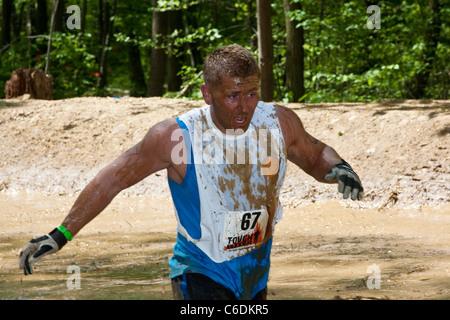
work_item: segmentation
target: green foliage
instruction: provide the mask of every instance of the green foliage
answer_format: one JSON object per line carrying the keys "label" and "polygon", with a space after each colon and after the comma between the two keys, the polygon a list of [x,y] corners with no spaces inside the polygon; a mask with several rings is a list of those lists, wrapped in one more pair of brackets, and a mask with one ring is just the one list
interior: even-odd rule
{"label": "green foliage", "polygon": [[[304,29],[305,75],[306,95],[300,99],[305,102],[374,101],[385,99],[404,99],[410,96],[411,86],[417,74],[427,69],[431,69],[425,92],[425,98],[448,99],[450,88],[450,11],[449,0],[440,0],[441,30],[432,65],[425,57],[427,53],[427,31],[432,18],[428,0],[411,1],[407,0],[379,1],[374,3],[381,9],[381,29],[367,29],[367,20],[371,14],[366,12],[369,2],[360,0],[290,0],[300,3],[303,9],[289,12],[289,18]],[[129,71],[130,57],[127,50],[131,44],[138,45],[143,73],[148,78],[150,67],[150,51],[157,46],[152,37],[152,15],[154,10],[165,12],[177,11],[181,13],[178,26],[158,41],[158,46],[176,57],[179,64],[178,75],[183,79],[179,90],[188,86],[185,96],[194,99],[202,98],[199,89],[203,78],[198,74],[202,68],[203,60],[210,51],[224,44],[239,43],[257,54],[256,35],[256,1],[158,0],[158,8],[153,8],[150,1],[131,0],[126,2],[118,1],[114,22],[113,35],[108,51],[107,94],[126,94],[134,87]],[[55,98],[64,98],[97,93],[95,89],[99,70],[100,48],[99,1],[88,1],[86,16],[86,27],[82,30],[67,30],[53,35],[50,59],[50,72],[54,79]],[[15,31],[12,35],[12,43],[0,53],[0,88],[4,88],[4,84],[14,69],[25,67],[45,67],[47,35],[36,35],[30,40],[26,26],[28,6],[34,10],[35,3],[22,0],[14,2],[14,19]],[[285,18],[282,1],[272,1],[272,23],[274,52],[275,100],[287,102],[292,101],[292,96],[285,88],[286,41]],[[167,92],[165,96],[174,97],[179,96],[177,92]],[[47,1],[49,19],[53,1]],[[72,1],[77,5],[81,6],[82,1]],[[0,97],[4,97],[4,92],[0,90]]]}
{"label": "green foliage", "polygon": [[[183,66],[179,74],[181,76],[183,84],[182,83],[182,88],[189,88],[188,95],[191,99],[202,99],[202,95],[199,87],[203,84],[203,79],[200,72],[197,68],[188,66]],[[167,97],[177,97],[178,93],[173,94],[168,93]]]}
{"label": "green foliage", "polygon": [[195,45],[198,50],[210,51],[214,49],[216,44],[220,42],[216,41],[222,38],[222,37],[218,29],[214,28],[210,25],[206,27],[202,26],[192,32],[193,33],[186,34],[181,30],[174,30],[173,33],[168,36],[166,40],[166,44],[165,48],[171,47],[175,55],[180,56],[185,54],[185,49],[186,45]]}
{"label": "green foliage", "polygon": [[189,1],[183,0],[185,1],[173,0],[158,0],[158,10],[161,11],[181,10],[185,10],[193,6],[202,2],[201,0],[194,1],[194,0]]}
{"label": "green foliage", "polygon": [[[309,102],[332,101],[375,101],[386,99],[407,98],[409,94],[409,85],[413,78],[427,64],[423,60],[425,48],[424,38],[430,15],[427,1],[384,1],[378,3],[381,13],[381,29],[367,29],[366,22],[370,15],[366,11],[368,5],[366,1],[302,1],[302,11],[292,12],[290,17],[298,22],[304,28],[306,42],[304,46],[306,57],[305,79]],[[450,70],[448,62],[449,52],[448,41],[449,37],[448,10],[448,1],[441,1],[442,5],[441,15],[442,23],[441,35],[433,70],[428,83],[426,97],[446,100],[450,88],[447,75]],[[325,4],[321,9],[320,3]]]}
{"label": "green foliage", "polygon": [[[95,55],[88,51],[86,44],[92,36],[91,34],[84,34],[84,40],[80,41],[78,34],[64,33],[54,33],[52,41],[52,50],[50,54],[49,72],[55,80],[53,84],[55,94],[55,98],[66,98],[88,94],[95,84],[98,68]],[[35,67],[40,68],[45,68],[46,58],[45,54],[36,63]]]}
{"label": "green foliage", "polygon": [[28,67],[34,64],[34,59],[39,59],[42,57],[36,56],[33,60],[29,54],[28,54],[31,48],[25,39],[12,43],[9,47],[0,57],[0,88],[2,89],[0,92],[0,98],[5,98],[5,93],[3,89],[5,88],[6,81],[10,79],[12,71],[21,68]]}

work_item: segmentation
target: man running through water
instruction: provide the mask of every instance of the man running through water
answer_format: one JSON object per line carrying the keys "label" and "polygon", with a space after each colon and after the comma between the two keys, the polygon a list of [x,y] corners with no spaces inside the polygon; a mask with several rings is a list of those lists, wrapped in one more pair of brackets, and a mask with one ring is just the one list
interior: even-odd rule
{"label": "man running through water", "polygon": [[361,199],[363,190],[360,180],[348,163],[343,160],[333,148],[316,139],[306,132],[299,117],[288,108],[259,101],[258,93],[260,73],[256,60],[249,51],[237,45],[229,45],[217,49],[208,56],[204,65],[204,82],[201,89],[206,106],[192,110],[174,119],[168,119],[153,126],[142,140],[100,171],[81,193],[61,225],[48,234],[30,241],[20,254],[19,265],[26,275],[33,272],[32,265],[44,256],[57,252],[90,221],[103,211],[118,193],[157,171],[166,169],[178,224],[178,236],[170,262],[174,299],[266,299],[273,231],[282,214],[279,194],[286,170],[286,161],[289,160],[320,182],[337,184],[344,198]]}

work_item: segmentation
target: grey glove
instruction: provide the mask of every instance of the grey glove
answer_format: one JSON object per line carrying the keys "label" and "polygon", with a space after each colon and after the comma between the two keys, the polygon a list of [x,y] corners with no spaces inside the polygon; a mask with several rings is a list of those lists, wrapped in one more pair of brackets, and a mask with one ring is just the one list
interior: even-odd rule
{"label": "grey glove", "polygon": [[21,251],[19,259],[19,267],[24,270],[24,275],[32,274],[33,270],[31,265],[35,263],[45,256],[54,253],[58,251],[67,243],[67,239],[63,233],[59,230],[55,228],[54,230],[47,235],[31,240],[23,250]]}
{"label": "grey glove", "polygon": [[338,191],[343,194],[343,198],[346,200],[351,193],[351,200],[361,200],[363,197],[363,188],[360,180],[358,176],[351,167],[346,161],[342,160],[342,164],[338,164],[323,178],[327,181],[331,182],[337,180],[338,184]]}

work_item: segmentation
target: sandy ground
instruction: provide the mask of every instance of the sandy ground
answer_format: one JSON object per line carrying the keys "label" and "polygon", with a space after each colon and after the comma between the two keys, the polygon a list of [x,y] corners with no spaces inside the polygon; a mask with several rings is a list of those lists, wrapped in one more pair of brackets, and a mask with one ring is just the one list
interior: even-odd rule
{"label": "sandy ground", "polygon": [[[298,113],[308,132],[336,149],[361,177],[366,193],[365,201],[355,202],[342,200],[333,185],[320,184],[290,164],[282,191],[283,219],[276,227],[269,284],[269,299],[450,299],[450,101],[408,101],[365,104],[285,104]],[[78,236],[59,253],[42,260],[35,268],[35,274],[25,277],[18,268],[18,256],[21,249],[32,238],[46,233],[60,224],[81,190],[102,167],[140,140],[151,126],[162,119],[179,115],[204,103],[157,98],[98,98],[94,97],[52,101],[17,99],[0,101],[0,299],[172,299],[167,262],[176,238],[175,229],[176,225],[165,172],[161,172],[120,193],[106,210],[82,230]],[[78,273],[70,273],[69,265],[77,267],[80,272],[79,290],[71,290]]]}

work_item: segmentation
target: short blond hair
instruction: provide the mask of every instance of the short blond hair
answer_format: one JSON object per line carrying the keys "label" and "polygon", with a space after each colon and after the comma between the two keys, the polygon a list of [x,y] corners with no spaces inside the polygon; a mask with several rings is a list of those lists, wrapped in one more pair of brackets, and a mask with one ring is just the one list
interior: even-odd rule
{"label": "short blond hair", "polygon": [[223,75],[227,75],[233,77],[245,78],[256,73],[259,77],[260,72],[258,64],[255,58],[251,52],[240,45],[233,44],[220,47],[211,53],[205,60],[203,71],[203,76],[205,84],[209,86],[215,86],[220,84]]}

